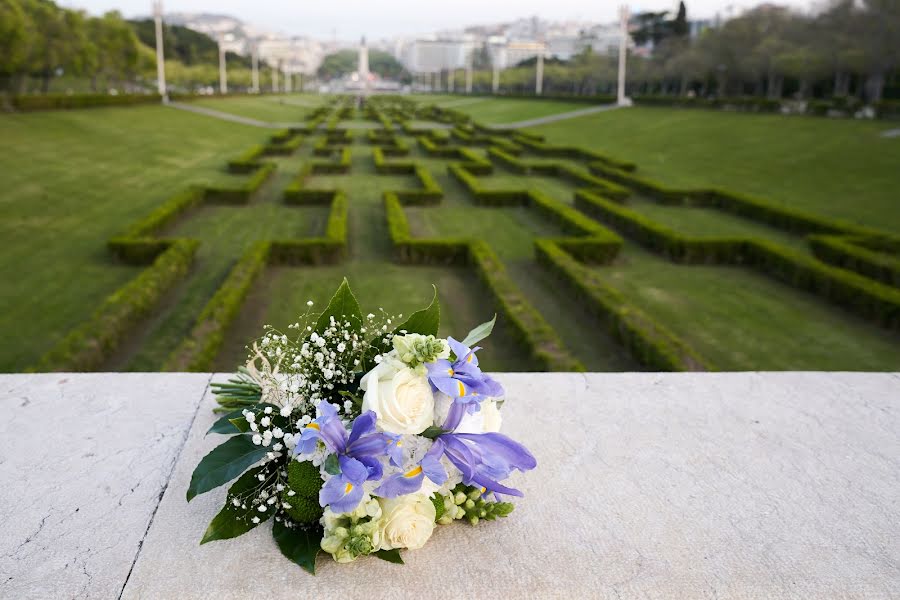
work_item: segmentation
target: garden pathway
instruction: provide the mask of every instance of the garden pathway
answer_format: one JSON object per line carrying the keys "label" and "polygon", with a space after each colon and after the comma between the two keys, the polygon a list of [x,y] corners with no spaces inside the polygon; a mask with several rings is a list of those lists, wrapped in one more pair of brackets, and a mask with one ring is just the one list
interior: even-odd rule
{"label": "garden pathway", "polygon": [[494,129],[514,129],[535,126],[585,116],[617,109],[622,107],[616,104],[609,104],[607,105],[596,106],[563,113],[561,113],[509,123],[497,124],[489,124],[488,126]]}

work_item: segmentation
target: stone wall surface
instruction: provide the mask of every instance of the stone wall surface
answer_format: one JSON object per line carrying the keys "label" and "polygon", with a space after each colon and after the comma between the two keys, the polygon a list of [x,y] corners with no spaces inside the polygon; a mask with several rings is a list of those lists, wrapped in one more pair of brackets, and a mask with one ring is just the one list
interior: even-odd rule
{"label": "stone wall surface", "polygon": [[[205,433],[213,419],[213,398],[207,393],[194,417],[194,409],[209,376],[152,375],[0,376],[0,406],[8,416],[0,428],[1,492],[0,597],[166,598],[468,598],[487,595],[503,598],[900,598],[900,374],[846,373],[636,374],[499,374],[507,392],[503,432],[528,445],[539,461],[538,469],[512,480],[525,494],[510,518],[473,527],[460,523],[439,529],[423,550],[404,553],[405,567],[369,558],[344,566],[320,556],[317,577],[310,576],[280,556],[267,524],[238,539],[198,545],[202,533],[223,502],[224,488],[184,501],[193,466],[222,439]],[[124,507],[135,494],[127,491],[150,475],[137,489],[165,492],[148,529],[154,502]],[[163,452],[159,431],[184,432],[191,426],[184,448]],[[92,521],[72,514],[79,494],[88,502],[103,498]],[[127,432],[104,444],[112,425],[139,415]],[[115,443],[158,453],[155,459],[134,450],[123,450],[133,463],[116,458]],[[175,461],[167,486],[159,481]],[[89,560],[91,577],[79,575]],[[25,413],[37,401],[38,413]],[[35,443],[41,436],[55,443]]]}

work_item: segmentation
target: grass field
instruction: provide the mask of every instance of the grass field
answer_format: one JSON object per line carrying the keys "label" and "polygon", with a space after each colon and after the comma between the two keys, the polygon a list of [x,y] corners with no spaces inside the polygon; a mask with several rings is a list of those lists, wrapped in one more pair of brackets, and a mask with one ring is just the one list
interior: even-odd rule
{"label": "grass field", "polygon": [[[0,227],[8,246],[0,260],[0,274],[6,282],[0,294],[0,371],[27,368],[68,331],[90,315],[101,300],[141,271],[112,261],[104,246],[106,240],[192,182],[237,185],[244,177],[224,173],[224,162],[272,132],[157,106],[0,116],[0,136],[12,142],[0,150],[3,218]],[[691,187],[723,186],[833,217],[837,216],[897,233],[900,229],[900,209],[894,193],[900,183],[900,140],[877,137],[884,124],[654,109],[628,109],[536,127],[553,142],[594,148],[638,163],[641,175],[672,185]],[[613,265],[592,267],[612,286],[721,369],[814,369],[891,370],[900,365],[898,337],[816,297],[740,267],[679,266],[629,243]],[[363,309],[409,313],[429,301],[432,283],[438,285],[444,310],[442,333],[461,336],[496,310],[472,271],[466,267],[395,265],[381,203],[383,191],[418,187],[415,177],[376,174],[364,130],[355,132],[351,174],[312,176],[306,186],[343,189],[349,198],[349,257],[342,264],[320,267],[272,267],[256,282],[214,366],[225,371],[244,358],[246,345],[267,322],[284,329],[311,299],[321,305],[346,275],[364,302]],[[205,206],[187,214],[160,235],[200,240],[194,269],[105,366],[112,370],[156,370],[187,333],[234,263],[254,241],[321,235],[328,209],[283,205],[281,193],[311,155],[313,136],[293,156],[273,158],[278,170],[246,206]],[[485,240],[499,256],[516,286],[554,329],[570,352],[591,370],[637,370],[642,369],[605,330],[604,325],[534,261],[534,238],[563,236],[563,232],[531,209],[476,207],[468,191],[446,173],[447,160],[426,156],[412,137],[402,137],[413,150],[408,158],[424,164],[445,192],[440,205],[405,208],[414,237],[465,237]],[[809,255],[803,238],[712,209],[665,206],[635,195],[627,206],[667,227],[695,237],[739,236],[763,238]],[[310,95],[211,98],[197,103],[219,111],[268,121],[299,121],[322,100]],[[428,96],[486,121],[507,122],[582,108],[583,104],[519,100]],[[478,180],[486,188],[538,189],[569,205],[576,187],[558,178],[523,176],[499,168]],[[537,367],[502,323],[486,345],[485,364],[493,370],[529,370]]]}
{"label": "grass field", "polygon": [[0,328],[4,341],[0,346],[0,365],[4,370],[17,371],[31,364],[69,330],[89,316],[99,301],[137,273],[137,269],[114,264],[103,247],[107,239],[190,183],[229,181],[222,168],[225,158],[234,151],[265,139],[266,131],[160,107],[138,107],[0,115],[0,172],[2,179],[0,234],[6,247],[0,258],[0,277],[4,282],[0,296]]}

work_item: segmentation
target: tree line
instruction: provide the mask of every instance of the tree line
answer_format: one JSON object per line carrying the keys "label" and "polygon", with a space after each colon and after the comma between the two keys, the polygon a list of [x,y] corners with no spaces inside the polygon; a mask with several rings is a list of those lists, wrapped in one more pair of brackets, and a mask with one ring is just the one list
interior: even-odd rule
{"label": "tree line", "polygon": [[[772,99],[848,98],[870,103],[900,98],[900,0],[835,0],[818,14],[805,14],[767,3],[690,37],[684,8],[672,20],[664,13],[645,13],[634,18],[632,36],[638,47],[628,55],[627,84],[629,94],[657,94],[677,96],[722,97],[747,96]],[[588,48],[567,61],[545,61],[543,86],[544,94],[596,95],[616,93],[617,56],[597,53]],[[535,70],[533,60],[502,72],[501,89],[509,93],[533,93]],[[491,91],[491,73],[487,65],[473,77],[476,92]]]}
{"label": "tree line", "polygon": [[[112,90],[127,92],[156,91],[155,31],[153,19],[127,21],[115,10],[95,18],[82,11],[60,7],[50,0],[0,0],[0,91],[15,94],[56,91],[101,92]],[[174,91],[190,91],[218,84],[218,43],[204,34],[176,25],[163,25],[167,82]],[[229,87],[249,88],[251,84],[250,58],[230,52],[226,54]],[[271,89],[271,74],[267,64],[260,62],[260,84],[263,89]]]}

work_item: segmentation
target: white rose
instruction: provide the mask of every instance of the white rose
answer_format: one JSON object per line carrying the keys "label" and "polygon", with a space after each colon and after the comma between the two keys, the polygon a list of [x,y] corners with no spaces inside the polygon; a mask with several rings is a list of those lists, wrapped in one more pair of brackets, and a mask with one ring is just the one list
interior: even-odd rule
{"label": "white rose", "polygon": [[362,378],[360,386],[364,393],[362,411],[373,410],[377,416],[377,423],[384,431],[397,434],[419,434],[432,425],[434,417],[434,396],[426,376],[395,361],[387,360],[378,365]]}
{"label": "white rose", "polygon": [[419,549],[426,543],[433,533],[435,522],[436,512],[433,504],[429,498],[421,494],[410,494],[391,499],[380,499],[382,514],[379,525],[380,540],[381,544],[380,549],[385,550],[404,548],[411,549]]}

